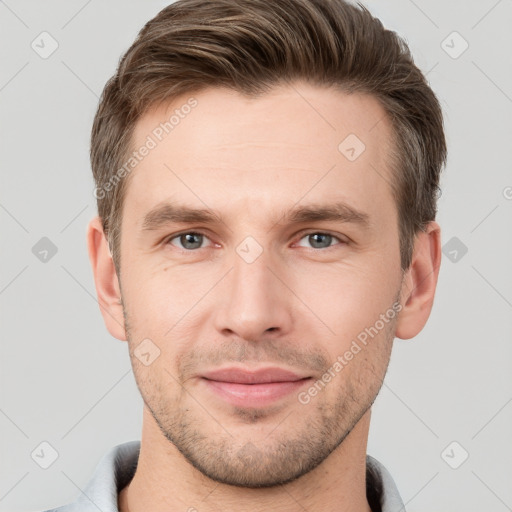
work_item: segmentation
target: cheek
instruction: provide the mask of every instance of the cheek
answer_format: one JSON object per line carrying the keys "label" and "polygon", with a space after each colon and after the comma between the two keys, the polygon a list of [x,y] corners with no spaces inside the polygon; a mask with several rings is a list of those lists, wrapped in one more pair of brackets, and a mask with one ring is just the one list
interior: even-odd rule
{"label": "cheek", "polygon": [[348,342],[366,328],[374,324],[393,304],[398,288],[398,280],[388,272],[379,271],[375,266],[362,267],[348,266],[340,266],[335,269],[320,269],[315,274],[314,279],[301,280],[297,281],[297,294],[315,315],[318,328],[322,328],[321,320],[332,336],[341,345]]}
{"label": "cheek", "polygon": [[138,375],[143,383],[147,375],[154,384],[161,382],[166,383],[163,389],[172,390],[177,381],[181,379],[179,372],[181,359],[194,345],[198,339],[208,339],[210,326],[205,321],[203,304],[200,299],[205,296],[212,285],[196,276],[194,279],[186,278],[181,274],[162,271],[162,276],[139,276],[125,289],[128,299],[125,307],[128,317],[130,329],[131,351],[143,351],[143,340],[151,340],[148,344],[150,353],[154,352],[158,355],[150,366],[141,365],[134,354],[133,366],[138,366]]}
{"label": "cheek", "polygon": [[123,294],[126,298],[126,305],[129,311],[132,325],[140,331],[147,331],[162,336],[193,307],[207,290],[207,283],[197,275],[192,278],[185,275],[181,272],[163,267],[150,273],[144,270],[144,265],[140,267],[127,275],[123,281]]}

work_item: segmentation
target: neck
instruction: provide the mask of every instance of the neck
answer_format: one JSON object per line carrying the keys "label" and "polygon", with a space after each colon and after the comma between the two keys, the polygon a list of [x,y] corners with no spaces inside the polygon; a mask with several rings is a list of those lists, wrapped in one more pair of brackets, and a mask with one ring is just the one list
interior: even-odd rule
{"label": "neck", "polygon": [[140,452],[136,472],[129,485],[120,492],[118,502],[120,512],[131,512],[181,510],[189,512],[211,512],[221,510],[225,512],[251,512],[267,510],[278,512],[302,512],[306,510],[321,510],[325,512],[371,512],[366,496],[366,450],[371,410],[367,411],[341,444],[316,468],[296,480],[284,485],[257,489],[232,486],[213,481],[195,469],[163,435],[148,410],[144,407],[143,427]]}

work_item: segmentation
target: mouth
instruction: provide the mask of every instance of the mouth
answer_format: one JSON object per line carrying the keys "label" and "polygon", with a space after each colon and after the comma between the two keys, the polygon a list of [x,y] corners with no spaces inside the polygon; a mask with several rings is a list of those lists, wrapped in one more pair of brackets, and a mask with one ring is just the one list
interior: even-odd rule
{"label": "mouth", "polygon": [[289,396],[311,381],[311,377],[298,374],[289,370],[273,367],[263,368],[253,371],[246,369],[232,367],[205,373],[201,377],[208,390],[224,401],[239,407],[263,407]]}

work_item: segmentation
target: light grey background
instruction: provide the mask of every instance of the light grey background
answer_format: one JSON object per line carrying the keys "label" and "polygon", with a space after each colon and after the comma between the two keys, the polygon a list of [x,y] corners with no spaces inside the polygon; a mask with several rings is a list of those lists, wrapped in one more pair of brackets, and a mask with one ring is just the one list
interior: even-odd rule
{"label": "light grey background", "polygon": [[[165,5],[164,1],[0,0],[0,151],[1,173],[0,198],[1,245],[0,308],[2,332],[0,360],[0,512],[38,511],[71,501],[81,492],[102,455],[116,444],[140,438],[142,402],[133,379],[126,344],[112,338],[105,329],[96,300],[85,240],[86,224],[96,211],[88,154],[90,129],[101,90],[140,28]],[[512,264],[512,182],[511,161],[512,75],[510,63],[512,44],[512,1],[374,0],[364,3],[389,27],[406,38],[417,61],[444,105],[450,159],[443,178],[438,220],[442,227],[445,246],[436,299],[428,325],[413,341],[396,340],[386,380],[373,409],[368,452],[385,464],[393,476],[410,512],[457,511],[512,511]],[[30,456],[46,440],[60,455],[48,469],[42,469]],[[45,30],[58,42],[58,49],[44,60],[30,45]],[[42,237],[50,238],[58,252],[43,263],[31,251]],[[460,464],[467,450],[469,457],[457,470],[449,466]],[[459,56],[466,40],[470,47]]]}

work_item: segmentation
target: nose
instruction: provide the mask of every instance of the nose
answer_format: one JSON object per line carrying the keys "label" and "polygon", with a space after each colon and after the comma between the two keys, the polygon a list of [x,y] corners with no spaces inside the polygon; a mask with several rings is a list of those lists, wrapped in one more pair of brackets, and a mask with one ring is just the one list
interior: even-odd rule
{"label": "nose", "polygon": [[255,261],[249,262],[235,252],[232,259],[232,269],[223,281],[222,285],[215,302],[216,311],[215,316],[216,329],[225,337],[231,337],[235,336],[241,339],[254,342],[266,338],[277,338],[288,335],[293,324],[292,318],[293,294],[285,283],[289,280],[284,265],[280,265],[278,258],[273,258],[268,251],[264,250]]}

